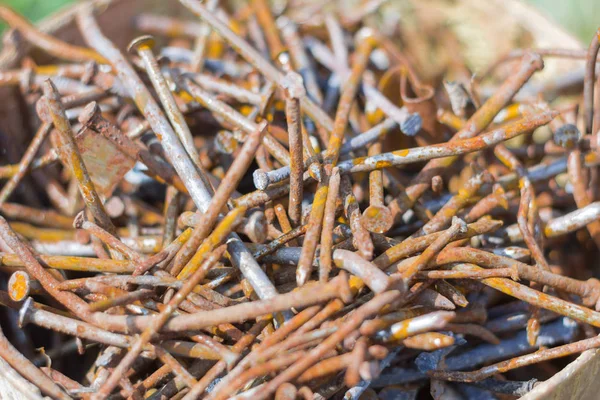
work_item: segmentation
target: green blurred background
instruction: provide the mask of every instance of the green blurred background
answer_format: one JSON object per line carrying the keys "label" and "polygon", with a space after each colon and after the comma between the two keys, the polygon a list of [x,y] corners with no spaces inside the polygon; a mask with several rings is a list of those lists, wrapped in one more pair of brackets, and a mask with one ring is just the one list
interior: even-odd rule
{"label": "green blurred background", "polygon": [[[585,43],[590,41],[597,27],[600,26],[600,0],[525,0],[533,5],[559,23]],[[75,0],[0,0],[0,3],[7,4],[22,13],[30,19],[36,21],[40,19],[64,5],[72,2]],[[5,26],[0,25],[0,32]]]}
{"label": "green blurred background", "polygon": [[600,25],[600,0],[527,0],[527,2],[537,7],[540,11],[548,16],[553,20],[559,23],[567,30],[579,38],[583,43],[588,44],[591,40],[597,29]]}
{"label": "green blurred background", "polygon": [[[5,4],[13,8],[24,15],[30,20],[37,21],[56,10],[65,5],[74,2],[73,0],[0,0],[0,4]],[[3,30],[4,25],[0,25],[0,30]]]}

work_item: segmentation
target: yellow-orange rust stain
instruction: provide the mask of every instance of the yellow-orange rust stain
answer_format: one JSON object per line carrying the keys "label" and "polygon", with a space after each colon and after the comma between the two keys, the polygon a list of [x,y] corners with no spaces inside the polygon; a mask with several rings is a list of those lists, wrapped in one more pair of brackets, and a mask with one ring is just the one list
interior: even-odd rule
{"label": "yellow-orange rust stain", "polygon": [[[218,59],[222,57],[224,50],[224,43],[219,36],[214,32],[210,32],[212,33],[208,36],[206,50],[206,57],[211,58]],[[232,23],[231,25],[232,29],[236,30],[240,30],[239,24]]]}
{"label": "yellow-orange rust stain", "polygon": [[356,295],[359,291],[363,289],[365,285],[363,281],[359,278],[351,274],[348,283],[351,291],[353,295]]}
{"label": "yellow-orange rust stain", "polygon": [[366,157],[358,157],[352,160],[352,161],[354,165],[358,165],[363,164]]}
{"label": "yellow-orange rust stain", "polygon": [[410,325],[410,320],[406,320],[408,321],[404,321],[394,324],[392,327],[392,335],[390,338],[390,340],[396,341],[404,339],[409,336],[408,329]]}
{"label": "yellow-orange rust stain", "polygon": [[21,273],[14,274],[14,280],[9,290],[10,296],[13,300],[17,301],[21,301],[27,296],[28,292],[28,284],[25,276]]}
{"label": "yellow-orange rust stain", "polygon": [[375,168],[378,169],[380,169],[390,167],[392,166],[392,163],[389,161],[382,161],[384,160],[376,162]]}
{"label": "yellow-orange rust stain", "polygon": [[589,152],[591,153],[587,153],[584,157],[584,160],[586,164],[590,164],[598,162],[599,157],[598,157],[597,153],[593,152]]}
{"label": "yellow-orange rust stain", "polygon": [[380,213],[378,208],[376,207],[368,207],[365,211],[363,215],[363,216],[368,218],[370,219],[374,219],[378,217]]}

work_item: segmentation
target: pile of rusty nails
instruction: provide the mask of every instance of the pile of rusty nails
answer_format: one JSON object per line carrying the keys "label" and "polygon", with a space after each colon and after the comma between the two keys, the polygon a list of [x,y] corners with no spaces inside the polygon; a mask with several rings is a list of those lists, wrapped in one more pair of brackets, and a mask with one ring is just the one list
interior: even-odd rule
{"label": "pile of rusty nails", "polygon": [[[594,91],[599,32],[586,52],[539,49],[512,53],[498,62],[512,65],[509,76],[501,80],[494,68],[478,80],[495,82],[490,96],[481,99],[477,82],[466,72],[455,81],[433,86],[420,81],[417,69],[389,36],[362,22],[381,2],[370,2],[362,9],[323,13],[313,5],[274,11],[265,0],[256,0],[229,14],[215,1],[179,0],[188,20],[143,13],[134,20],[138,31],[158,36],[166,46],[157,49],[151,35],[132,40],[128,54],[115,46],[103,33],[90,6],[81,5],[75,19],[87,47],[74,46],[39,30],[9,8],[0,7],[0,16],[12,29],[11,35],[52,56],[57,64],[39,65],[25,56],[21,69],[0,71],[0,86],[14,86],[34,112],[35,135],[18,163],[1,166],[0,217],[0,273],[6,278],[0,294],[3,334],[0,329],[0,358],[45,395],[55,398],[296,399],[373,396],[410,399],[428,390],[433,398],[491,398],[493,392],[518,397],[558,370],[548,361],[600,347],[600,282],[592,278],[591,262],[600,247],[599,146],[600,111]],[[578,113],[578,96],[551,106],[542,92],[516,103],[512,99],[543,65],[543,56],[586,59],[582,119]],[[539,376],[511,370],[540,362]],[[24,185],[39,196],[37,208],[23,191]],[[314,8],[313,24],[300,22]],[[536,142],[532,132],[550,133]],[[40,339],[39,329],[56,332]]]}

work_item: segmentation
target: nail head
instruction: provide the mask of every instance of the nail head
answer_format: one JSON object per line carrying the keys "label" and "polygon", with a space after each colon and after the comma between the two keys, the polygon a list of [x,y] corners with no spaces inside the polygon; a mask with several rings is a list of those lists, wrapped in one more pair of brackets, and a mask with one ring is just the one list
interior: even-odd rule
{"label": "nail head", "polygon": [[86,105],[78,117],[78,121],[84,126],[89,126],[93,121],[101,112],[100,108],[97,102],[93,101]]}
{"label": "nail head", "polygon": [[253,180],[255,187],[259,190],[265,190],[268,186],[270,182],[268,174],[264,171],[260,169],[258,169],[253,172]]}
{"label": "nail head", "polygon": [[128,51],[131,52],[138,51],[146,49],[150,49],[154,47],[155,43],[155,42],[154,38],[150,35],[145,35],[138,37],[131,42],[128,46]]}
{"label": "nail head", "polygon": [[391,212],[388,207],[377,205],[370,205],[363,213],[361,219],[362,224],[368,231],[376,233],[383,233],[388,231],[392,227],[393,223],[393,216]]}
{"label": "nail head", "polygon": [[29,295],[31,287],[31,283],[29,275],[24,271],[16,271],[10,276],[8,284],[8,289],[9,295],[11,299],[18,302],[22,301]]}

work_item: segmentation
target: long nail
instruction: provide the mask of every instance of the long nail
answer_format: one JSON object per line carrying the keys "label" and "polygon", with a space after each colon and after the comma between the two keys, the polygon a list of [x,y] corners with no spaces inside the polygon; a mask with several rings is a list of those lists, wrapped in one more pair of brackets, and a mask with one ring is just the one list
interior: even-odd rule
{"label": "long nail", "polygon": [[223,180],[219,186],[201,219],[195,227],[194,232],[191,237],[186,243],[174,261],[173,271],[179,271],[189,260],[193,252],[208,235],[215,223],[223,206],[229,198],[243,177],[254,157],[265,131],[266,123],[262,122],[257,128],[247,139],[233,164],[232,164]]}
{"label": "long nail", "polygon": [[356,312],[333,334],[304,357],[296,362],[260,389],[257,398],[263,399],[274,393],[279,385],[298,376],[317,361],[323,354],[343,340],[346,335],[358,328],[361,323],[366,319],[379,311],[384,305],[389,303],[401,296],[399,291],[389,291],[374,298],[356,310]]}
{"label": "long nail", "polygon": [[[543,67],[542,59],[537,54],[527,53],[523,58],[518,71],[503,83],[493,96],[487,100],[467,122],[467,125],[453,136],[450,142],[462,140],[474,137],[485,129],[492,121],[495,116],[512,98],[517,92],[530,78],[537,71]],[[407,188],[406,194],[394,200],[400,208],[400,214],[406,212],[427,189],[432,177],[436,175],[440,169],[446,168],[452,164],[455,159],[443,159],[430,161],[413,180]]]}
{"label": "long nail", "polygon": [[80,212],[76,217],[73,224],[76,229],[83,229],[95,236],[111,248],[116,250],[120,253],[136,263],[142,263],[142,256],[138,253],[124,244],[121,240],[91,221],[87,221],[83,212]]}
{"label": "long nail", "polygon": [[329,279],[329,275],[332,267],[333,239],[333,232],[335,221],[335,217],[337,206],[338,192],[339,192],[341,176],[335,167],[329,181],[329,189],[326,201],[324,213],[323,224],[320,243],[319,282],[325,282]]}
{"label": "long nail", "polygon": [[303,190],[303,176],[304,168],[301,130],[300,97],[305,96],[305,92],[300,75],[293,72],[288,72],[284,81],[284,85],[286,97],[286,115],[289,138],[290,160],[290,190],[288,211],[292,224],[297,227],[300,223],[301,213],[301,206]]}
{"label": "long nail", "polygon": [[583,93],[584,101],[584,120],[586,133],[593,134],[594,106],[594,96],[595,74],[595,68],[597,55],[600,48],[600,31],[597,31],[594,35],[588,49],[586,60],[586,64]]}
{"label": "long nail", "polygon": [[381,293],[387,290],[391,283],[387,275],[371,263],[363,259],[355,253],[344,250],[336,250],[333,255],[333,259],[337,267],[342,268],[362,279],[371,290],[376,293]]}
{"label": "long nail", "polygon": [[369,260],[373,258],[374,246],[369,234],[362,224],[360,218],[361,215],[358,203],[352,191],[349,178],[346,176],[342,176],[341,186],[345,215],[349,220],[355,243],[363,258]]}
{"label": "long nail", "polygon": [[298,31],[298,27],[295,23],[284,16],[278,17],[277,24],[279,25],[281,34],[293,61],[297,72],[301,74],[308,94],[317,104],[321,104],[323,99],[317,80],[316,74],[312,67]]}
{"label": "long nail", "polygon": [[11,195],[14,190],[25,175],[38,151],[48,135],[50,133],[52,125],[47,122],[41,124],[21,160],[19,163],[18,168],[14,175],[12,175],[10,179],[2,188],[0,192],[0,210],[5,204],[5,203]]}
{"label": "long nail", "polygon": [[[212,13],[198,1],[194,0],[180,0],[180,2],[194,13],[200,17],[225,39],[234,49],[238,53],[258,70],[265,75],[266,78],[273,82],[280,82],[284,75],[279,71],[266,60],[253,48],[224,24]],[[314,102],[307,97],[303,97],[301,101],[302,106],[306,113],[314,120],[316,124],[322,126],[325,130],[330,131],[333,129],[333,123],[327,114],[320,109]]]}
{"label": "long nail", "polygon": [[61,140],[61,151],[64,155],[64,161],[70,168],[79,185],[79,189],[84,200],[88,208],[100,226],[104,229],[110,232],[114,232],[115,228],[106,212],[91,180],[76,143],[71,126],[64,113],[56,87],[55,87],[50,80],[45,82],[44,87],[44,94],[47,99],[48,110],[55,127],[60,134]]}
{"label": "long nail", "polygon": [[57,399],[66,400],[70,398],[57,384],[44,373],[41,371],[15,348],[4,335],[0,329],[0,356],[5,360],[19,373],[24,377],[35,384],[42,392]]}
{"label": "long nail", "polygon": [[[249,217],[245,218],[241,224],[236,230],[236,232],[245,234],[253,243],[263,244],[267,238],[267,223],[265,215],[262,211],[254,211]],[[189,227],[193,227],[199,224],[202,220],[202,214],[195,212],[184,212],[178,217],[179,223]]]}
{"label": "long nail", "polygon": [[455,315],[455,312],[443,311],[438,311],[431,313],[422,315],[391,325],[389,331],[377,333],[384,341],[392,341],[403,340],[410,336],[432,330],[443,329],[445,325],[453,319]]}
{"label": "long nail", "polygon": [[[198,33],[193,36],[196,38],[194,45],[193,54],[190,66],[191,71],[200,72],[204,66],[205,60],[205,51],[207,43],[207,40],[210,34],[210,27],[205,23],[201,23]],[[218,0],[211,0],[207,2],[207,8],[212,11],[216,8],[218,4]]]}
{"label": "long nail", "polygon": [[421,270],[427,267],[427,265],[432,258],[445,246],[459,234],[463,234],[467,232],[466,224],[462,220],[455,218],[450,228],[448,229],[431,243],[423,252],[407,269],[400,271],[404,280],[408,282]]}
{"label": "long nail", "polygon": [[[258,125],[251,120],[245,117],[229,105],[217,99],[194,83],[184,75],[177,78],[178,84],[196,100],[204,106],[222,117],[228,122],[247,134],[250,134],[258,129]],[[270,134],[266,133],[263,140],[264,145],[271,155],[284,165],[290,165],[290,157],[288,151],[276,140]]]}
{"label": "long nail", "polygon": [[472,207],[464,218],[466,222],[473,222],[487,214],[492,210],[497,207],[501,207],[508,210],[508,203],[504,189],[499,185],[495,184],[492,190],[492,193],[477,202],[477,204]]}
{"label": "long nail", "polygon": [[506,268],[515,268],[519,278],[528,280],[576,294],[582,297],[584,304],[590,306],[594,306],[598,300],[599,293],[598,289],[599,285],[595,279],[591,278],[587,281],[582,281],[552,273],[538,267],[528,265],[521,262],[503,257],[477,249],[467,252],[460,248],[453,248],[451,249],[445,249],[436,256],[436,260],[444,262],[448,260],[454,260],[457,262],[463,262],[476,263],[491,268],[499,267]]}
{"label": "long nail", "polygon": [[[381,123],[370,129],[346,141],[342,146],[340,150],[340,156],[362,148],[375,141],[397,125],[392,119],[386,119]],[[285,166],[271,171],[266,171],[256,170],[254,174],[254,183],[256,188],[264,191],[269,186],[286,180],[290,175],[290,170],[289,166]],[[327,152],[322,152],[318,156],[323,158]],[[309,168],[313,164],[307,165],[305,163],[305,168]],[[305,173],[303,178],[307,179],[307,174]]]}
{"label": "long nail", "polygon": [[[206,273],[208,269],[218,260],[225,251],[225,247],[221,247],[212,253],[204,262],[201,268],[198,268],[189,278],[184,285],[171,300],[167,306],[142,333],[139,338],[132,346],[127,354],[113,371],[113,373],[97,392],[96,397],[101,398],[111,393],[118,383],[120,375],[125,373],[130,366],[135,360],[146,344],[150,342],[160,329],[167,321],[171,315],[178,307],[192,290],[196,286]],[[195,380],[190,384],[191,387],[195,384]]]}
{"label": "long nail", "polygon": [[200,164],[199,156],[194,145],[192,135],[183,115],[179,109],[164,77],[160,71],[157,61],[153,53],[154,39],[149,36],[142,36],[131,42],[129,46],[130,51],[135,50],[143,61],[149,77],[154,87],[158,94],[162,105],[173,128],[189,157],[197,169],[199,175],[208,189],[211,187],[207,177],[207,173]]}
{"label": "long nail", "polygon": [[[361,221],[364,227],[371,232],[380,233],[387,232],[393,224],[393,216],[391,212],[384,202],[383,174],[381,170],[376,170],[369,173],[369,207],[362,213]],[[375,142],[369,149],[368,156],[374,156],[381,153],[382,146],[380,142]]]}
{"label": "long nail", "polygon": [[0,18],[7,22],[10,26],[15,28],[33,45],[39,47],[50,54],[56,57],[76,61],[84,61],[93,60],[103,64],[106,60],[97,53],[92,50],[71,45],[38,30],[27,21],[15,12],[6,6],[0,7]]}
{"label": "long nail", "polygon": [[131,96],[135,100],[139,110],[151,124],[152,129],[159,138],[171,163],[184,183],[197,206],[201,208],[211,200],[210,191],[202,184],[202,180],[195,165],[189,155],[148,90],[121,52],[102,34],[89,8],[83,7],[78,14],[77,21],[86,41],[93,47],[106,56],[108,60],[117,70],[119,77]]}
{"label": "long nail", "polygon": [[469,179],[456,195],[451,198],[418,232],[412,236],[418,236],[431,233],[438,231],[447,225],[454,216],[466,205],[470,198],[474,196],[479,190],[482,185],[490,180],[491,178],[485,171],[484,173],[476,175]]}
{"label": "long nail", "polygon": [[302,249],[302,254],[298,264],[296,280],[300,287],[308,281],[312,265],[313,260],[321,233],[324,213],[328,193],[329,177],[327,176],[319,185],[315,194],[304,241]]}
{"label": "long nail", "polygon": [[544,361],[567,356],[585,351],[586,350],[596,348],[600,346],[600,339],[595,337],[590,339],[585,339],[577,342],[555,347],[551,349],[545,349],[529,354],[523,356],[517,357],[470,372],[454,372],[432,371],[430,375],[439,379],[462,382],[470,382],[482,380],[499,373],[503,373],[511,370],[515,368],[525,366]]}

